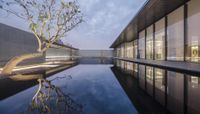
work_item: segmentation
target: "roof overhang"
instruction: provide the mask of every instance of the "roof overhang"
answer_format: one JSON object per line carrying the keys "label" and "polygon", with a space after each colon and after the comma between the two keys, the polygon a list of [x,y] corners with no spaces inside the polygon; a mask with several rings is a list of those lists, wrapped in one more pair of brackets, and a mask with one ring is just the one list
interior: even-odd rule
{"label": "roof overhang", "polygon": [[[148,0],[143,6],[132,20],[128,25],[120,34],[118,37],[113,43],[110,47],[110,48],[114,48],[121,44],[121,43],[125,42],[129,42],[135,40],[133,39],[137,39],[138,33],[140,31],[141,31],[152,24],[160,19],[182,5],[189,1],[190,0]],[[121,37],[124,36],[123,38]],[[122,35],[123,34],[125,35]]]}

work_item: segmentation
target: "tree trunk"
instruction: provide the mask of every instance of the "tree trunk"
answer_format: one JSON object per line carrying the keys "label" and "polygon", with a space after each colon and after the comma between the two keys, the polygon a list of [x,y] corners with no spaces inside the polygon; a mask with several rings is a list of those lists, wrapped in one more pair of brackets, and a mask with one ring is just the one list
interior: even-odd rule
{"label": "tree trunk", "polygon": [[15,67],[21,62],[25,60],[30,59],[31,59],[40,57],[44,54],[40,52],[39,54],[39,52],[37,53],[23,54],[24,55],[17,56],[13,58],[9,61],[7,63],[3,68],[2,72],[0,73],[5,74],[11,74],[14,68]]}

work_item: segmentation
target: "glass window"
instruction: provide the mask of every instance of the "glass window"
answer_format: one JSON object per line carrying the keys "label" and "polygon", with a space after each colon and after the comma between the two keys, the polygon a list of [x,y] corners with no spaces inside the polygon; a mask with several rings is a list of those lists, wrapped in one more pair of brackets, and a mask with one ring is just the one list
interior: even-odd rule
{"label": "glass window", "polygon": [[126,57],[129,58],[133,58],[133,42],[128,42],[130,43],[126,43]]}
{"label": "glass window", "polygon": [[143,31],[139,33],[139,58],[145,58],[145,30],[143,30]]}
{"label": "glass window", "polygon": [[200,62],[200,21],[199,23],[200,17],[200,10],[199,3],[200,5],[200,0],[190,0],[192,1],[188,2],[188,34],[187,39],[188,37],[187,41],[186,46],[187,44],[187,54],[186,59],[187,61]]}
{"label": "glass window", "polygon": [[151,25],[151,26],[147,28],[147,32],[146,43],[146,59],[153,59],[153,25]]}
{"label": "glass window", "polygon": [[123,58],[125,54],[124,53],[124,44],[121,44],[121,51],[120,49],[121,53],[120,51],[120,57]]}
{"label": "glass window", "polygon": [[173,12],[168,15],[168,19],[167,36],[167,51],[168,49],[167,55],[168,53],[167,58],[168,60],[172,60],[183,61],[184,59],[184,9],[185,8],[181,7],[179,8]]}
{"label": "glass window", "polygon": [[165,60],[165,18],[164,18],[159,21],[155,23],[155,59],[158,60]]}
{"label": "glass window", "polygon": [[[124,44],[121,44],[121,53],[120,57],[123,58],[125,54],[124,53]],[[121,63],[121,68],[124,69],[125,65],[124,61],[119,62]]]}
{"label": "glass window", "polygon": [[133,57],[136,58],[137,58],[138,54],[137,56],[138,50],[137,40],[134,40],[133,45]]}

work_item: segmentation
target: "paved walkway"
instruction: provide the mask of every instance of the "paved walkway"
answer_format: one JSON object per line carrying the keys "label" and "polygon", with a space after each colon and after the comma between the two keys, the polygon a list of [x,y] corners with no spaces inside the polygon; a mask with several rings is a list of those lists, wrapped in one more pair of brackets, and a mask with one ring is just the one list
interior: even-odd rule
{"label": "paved walkway", "polygon": [[150,66],[156,67],[163,68],[179,72],[184,73],[188,73],[194,75],[199,75],[200,77],[200,63],[185,62],[169,61],[154,60],[138,59],[123,58],[119,58],[115,57],[112,59],[117,59],[131,62],[145,65]]}

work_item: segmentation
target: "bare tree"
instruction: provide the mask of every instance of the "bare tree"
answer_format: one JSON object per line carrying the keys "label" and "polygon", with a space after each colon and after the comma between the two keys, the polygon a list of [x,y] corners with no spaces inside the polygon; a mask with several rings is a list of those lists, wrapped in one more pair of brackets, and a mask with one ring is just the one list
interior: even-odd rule
{"label": "bare tree", "polygon": [[35,53],[26,54],[14,57],[5,65],[1,73],[4,74],[11,74],[14,67],[18,65],[21,62],[27,59],[30,59],[39,57],[43,56],[45,51],[49,48],[51,47],[51,45],[60,39],[66,36],[66,33],[73,29],[80,23],[83,21],[81,12],[78,4],[76,0],[75,1],[55,0],[0,0],[0,9],[10,14],[12,14],[22,19],[26,20],[29,24],[30,31],[34,34],[38,44],[38,48]]}

